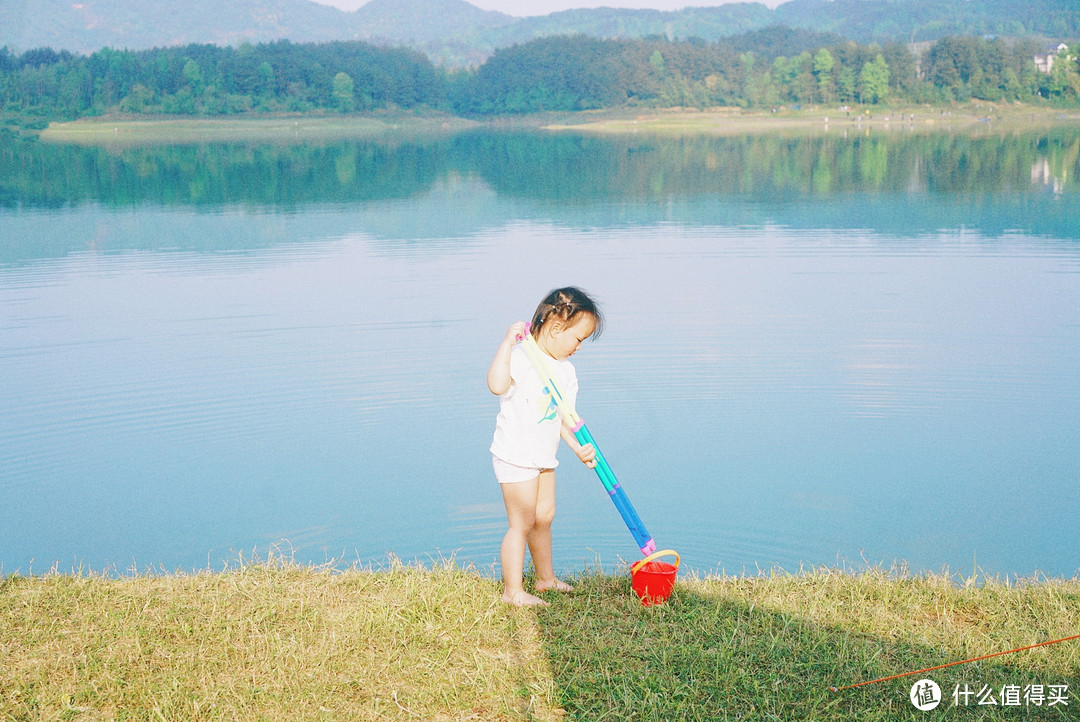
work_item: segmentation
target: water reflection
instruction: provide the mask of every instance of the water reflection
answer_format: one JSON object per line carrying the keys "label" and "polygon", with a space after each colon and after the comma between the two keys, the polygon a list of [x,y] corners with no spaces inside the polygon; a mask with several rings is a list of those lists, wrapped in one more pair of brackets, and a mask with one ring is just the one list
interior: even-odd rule
{"label": "water reflection", "polygon": [[[0,209],[69,208],[92,202],[108,207],[160,206],[211,209],[243,207],[251,212],[292,210],[316,204],[356,205],[384,200],[415,198],[437,187],[474,179],[504,199],[520,199],[531,206],[567,206],[567,219],[590,216],[581,209],[640,203],[677,202],[682,221],[719,221],[707,206],[717,202],[735,216],[735,223],[772,220],[781,224],[863,228],[912,233],[967,223],[994,236],[1010,229],[1066,237],[1070,219],[1063,205],[1052,201],[1077,190],[1080,174],[1080,136],[1065,129],[1038,134],[966,136],[952,134],[789,137],[770,135],[723,138],[699,137],[672,139],[597,136],[536,132],[471,132],[410,142],[344,141],[324,144],[256,145],[233,143],[139,147],[78,147],[0,138]],[[1000,214],[987,207],[990,199],[1013,206],[1009,219],[1025,218],[1019,230],[1002,223]],[[812,196],[828,206],[823,216],[814,217],[814,207],[791,209],[792,201]],[[767,208],[725,208],[723,199],[750,200]],[[694,198],[709,199],[705,207],[691,203]]]}

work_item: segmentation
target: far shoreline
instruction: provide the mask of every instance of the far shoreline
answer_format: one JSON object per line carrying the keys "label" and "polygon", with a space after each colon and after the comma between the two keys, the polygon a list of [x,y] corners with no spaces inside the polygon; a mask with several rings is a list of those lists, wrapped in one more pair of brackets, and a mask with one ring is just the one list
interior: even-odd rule
{"label": "far shoreline", "polygon": [[603,135],[651,134],[660,135],[750,135],[772,133],[798,135],[882,131],[985,133],[1039,131],[1057,127],[1080,127],[1080,110],[982,103],[953,106],[871,106],[758,109],[729,108],[689,109],[626,108],[591,111],[557,112],[487,118],[479,120],[438,113],[383,112],[351,115],[260,115],[195,117],[110,115],[49,124],[39,135],[41,141],[93,145],[252,141],[288,143],[347,139],[439,136],[478,129],[589,133]]}
{"label": "far shoreline", "polygon": [[568,130],[615,134],[630,133],[736,135],[769,133],[822,134],[838,131],[881,131],[898,130],[922,132],[955,131],[967,132],[1040,130],[1080,122],[1080,111],[1022,106],[1000,106],[979,103],[957,106],[910,105],[890,107],[879,106],[821,107],[802,109],[785,108],[748,110],[736,108],[642,110],[599,114],[591,117],[587,110],[565,121],[548,123],[545,128],[553,130]]}

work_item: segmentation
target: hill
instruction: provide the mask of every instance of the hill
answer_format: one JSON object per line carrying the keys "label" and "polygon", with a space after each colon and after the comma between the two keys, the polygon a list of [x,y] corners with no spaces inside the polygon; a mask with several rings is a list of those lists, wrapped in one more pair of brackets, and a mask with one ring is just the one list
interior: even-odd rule
{"label": "hill", "polygon": [[103,0],[0,0],[0,44],[17,53],[41,46],[87,54],[105,47],[134,50],[194,43],[232,45],[287,39],[297,43],[356,39],[423,50],[434,62],[448,66],[477,65],[499,48],[555,34],[581,34],[602,38],[666,37],[670,39],[698,38],[709,41],[779,25],[844,36],[855,41],[932,41],[948,35],[1001,36],[1075,41],[1080,35],[1080,5],[1073,0],[979,0],[792,0],[771,10],[761,3],[734,3],[713,7],[691,7],[673,12],[603,8],[558,12],[544,16],[520,18],[480,9],[462,0],[372,0],[355,12],[347,12],[306,0]]}
{"label": "hill", "polygon": [[104,47],[133,50],[191,44],[235,45],[287,39],[297,42],[322,42],[340,40],[366,40],[417,47],[514,23],[517,19],[501,13],[482,10],[462,0],[373,0],[355,12],[346,12],[307,0],[189,0],[81,0],[0,0],[0,44],[19,52],[40,46],[89,54]]}
{"label": "hill", "polygon": [[1080,4],[1073,0],[981,0],[974,2],[967,0],[790,0],[773,11],[773,21],[795,27],[838,33],[860,42],[902,40],[910,42],[931,41],[950,35],[978,36],[1037,37],[1074,39],[1080,36]]}

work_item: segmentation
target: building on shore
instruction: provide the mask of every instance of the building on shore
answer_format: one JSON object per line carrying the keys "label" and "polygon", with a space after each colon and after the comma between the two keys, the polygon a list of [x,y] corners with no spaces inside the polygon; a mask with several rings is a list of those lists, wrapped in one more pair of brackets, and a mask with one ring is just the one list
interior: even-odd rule
{"label": "building on shore", "polygon": [[1034,55],[1034,61],[1037,69],[1046,74],[1050,74],[1055,62],[1062,54],[1068,50],[1068,46],[1064,41],[1048,48],[1044,53]]}

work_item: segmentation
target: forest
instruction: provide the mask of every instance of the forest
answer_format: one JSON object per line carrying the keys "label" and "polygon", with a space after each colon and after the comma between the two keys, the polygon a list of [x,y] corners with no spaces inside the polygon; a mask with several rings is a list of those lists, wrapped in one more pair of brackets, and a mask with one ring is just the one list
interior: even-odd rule
{"label": "forest", "polygon": [[962,102],[974,99],[1072,106],[1080,103],[1080,44],[1059,50],[1048,73],[1036,67],[1034,57],[1047,51],[1035,41],[949,36],[915,50],[901,42],[861,44],[829,34],[774,27],[716,41],[671,41],[662,37],[615,40],[576,35],[546,37],[500,49],[476,69],[454,70],[438,67],[419,51],[356,42],[294,43],[286,40],[234,47],[198,44],[138,51],[105,49],[86,55],[41,48],[18,54],[0,48],[0,121],[28,126],[110,113],[218,116],[245,113],[348,113],[386,109],[443,111],[469,117],[525,113],[632,107],[715,107],[768,108],[782,106]]}

